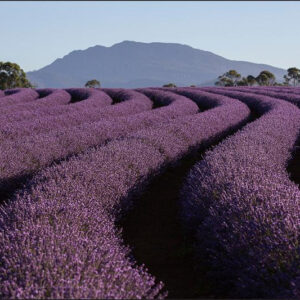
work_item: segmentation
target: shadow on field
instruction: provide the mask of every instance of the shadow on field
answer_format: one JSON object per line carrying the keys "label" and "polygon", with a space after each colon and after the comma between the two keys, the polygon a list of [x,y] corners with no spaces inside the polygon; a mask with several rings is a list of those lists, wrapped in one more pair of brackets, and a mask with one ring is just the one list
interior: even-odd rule
{"label": "shadow on field", "polygon": [[290,179],[300,186],[300,133],[298,137],[298,138],[293,148],[292,155],[292,156],[289,162],[288,163],[287,170],[290,176]]}
{"label": "shadow on field", "polygon": [[9,201],[10,198],[14,195],[15,191],[21,189],[27,181],[28,181],[34,176],[33,172],[32,174],[28,174],[20,176],[17,176],[11,177],[5,180],[1,180],[0,183],[0,205]]}
{"label": "shadow on field", "polygon": [[155,276],[158,281],[164,282],[169,298],[198,298],[201,296],[209,297],[209,292],[206,287],[204,278],[199,281],[200,275],[194,267],[192,242],[185,236],[179,217],[179,194],[182,183],[189,170],[196,162],[200,158],[197,154],[197,157],[188,157],[182,160],[179,166],[175,167],[170,167],[161,175],[154,178],[144,193],[136,199],[134,208],[128,214],[120,225],[123,227],[123,237],[125,244],[129,244],[132,248],[132,254],[135,260],[140,264],[144,263],[150,273]]}
{"label": "shadow on field", "polygon": [[[134,198],[134,206],[118,224],[122,229],[123,239],[126,245],[130,246],[132,250],[131,253],[134,259],[139,265],[144,264],[150,273],[156,277],[157,281],[161,281],[165,284],[165,288],[168,292],[168,298],[214,298],[214,294],[218,283],[208,282],[205,276],[206,270],[197,263],[197,270],[193,257],[193,242],[184,231],[180,218],[180,191],[185,178],[193,165],[203,157],[207,149],[188,155],[179,161],[177,165],[168,167],[161,175],[155,177],[150,183],[142,195]],[[251,117],[248,123],[253,121],[260,116],[253,112]],[[230,131],[227,136],[236,132],[239,129],[235,128]],[[246,123],[242,123],[238,128],[241,128]],[[209,147],[217,146],[217,142]],[[219,142],[224,137],[220,137]]]}

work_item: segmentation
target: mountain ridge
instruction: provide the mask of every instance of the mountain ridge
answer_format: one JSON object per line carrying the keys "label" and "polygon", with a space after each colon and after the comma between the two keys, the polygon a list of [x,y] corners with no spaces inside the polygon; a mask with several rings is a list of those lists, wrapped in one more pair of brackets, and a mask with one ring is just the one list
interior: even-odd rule
{"label": "mountain ridge", "polygon": [[244,61],[230,60],[223,57],[212,52],[194,48],[188,45],[176,43],[166,43],[156,42],[148,43],[129,41],[125,41],[115,44],[109,47],[98,45],[93,46],[83,50],[74,50],[62,57],[57,59],[50,64],[38,70],[27,72],[27,76],[32,82],[40,87],[50,87],[54,88],[71,87],[82,87],[89,80],[94,78],[100,81],[103,87],[115,87],[134,88],[150,86],[160,86],[166,83],[172,82],[179,86],[192,85],[202,85],[208,82],[214,82],[218,76],[231,69],[235,69],[244,76],[251,74],[255,76],[264,69],[272,71],[280,82],[286,70],[265,64],[260,64]]}

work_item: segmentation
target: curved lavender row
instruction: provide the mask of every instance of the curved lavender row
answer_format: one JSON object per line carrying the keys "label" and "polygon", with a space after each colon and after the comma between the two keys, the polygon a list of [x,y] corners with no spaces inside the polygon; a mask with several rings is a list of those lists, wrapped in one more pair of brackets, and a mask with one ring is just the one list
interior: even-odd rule
{"label": "curved lavender row", "polygon": [[[67,103],[73,105],[62,106],[56,107],[55,105],[50,107],[44,108],[54,115],[61,113],[71,113],[75,111],[79,111],[80,109],[84,109],[110,105],[113,100],[105,97],[103,98],[103,94],[99,94],[97,90],[92,89],[76,88],[64,90],[54,90],[53,88],[54,93],[59,93],[61,98],[62,93],[65,96],[63,97],[69,100],[56,99],[58,105],[59,103],[65,104],[65,101],[69,101]],[[36,91],[41,94],[42,98],[37,98],[38,101],[32,101],[18,104],[14,107],[10,107],[2,108],[8,111],[18,110],[35,109],[39,109],[43,110],[43,106],[45,104],[45,100],[49,100],[50,99],[42,96],[45,94],[41,90],[52,90],[50,89],[41,89]],[[49,95],[49,97],[54,98],[53,96]],[[43,105],[38,105],[42,103]],[[54,100],[50,100],[56,102]]]}
{"label": "curved lavender row", "polygon": [[[217,95],[215,94],[213,100],[210,93],[206,94],[203,90],[198,89],[180,88],[168,88],[166,89],[174,93],[185,96],[194,101],[199,105],[201,106],[201,109],[206,110],[211,108],[215,106],[219,106],[221,102],[223,106],[225,103],[222,95]],[[198,96],[200,92],[201,95],[200,102]]]}
{"label": "curved lavender row", "polygon": [[263,89],[249,88],[230,88],[230,90],[237,91],[239,91],[249,93],[254,93],[269,96],[275,98],[282,99],[290,102],[296,105],[300,108],[300,95],[299,95],[292,93],[288,93],[276,91],[267,90]]}
{"label": "curved lavender row", "polygon": [[0,97],[4,97],[5,95],[4,91],[0,90]]}
{"label": "curved lavender row", "polygon": [[[167,111],[169,118],[176,118],[180,116],[188,115],[188,114],[200,112],[199,107],[194,103],[197,101],[193,101],[189,98],[179,95],[175,95],[168,91],[160,90],[156,90],[145,88],[138,89],[138,91],[144,94],[149,97],[156,107],[159,107],[154,111],[158,114]],[[167,108],[161,109],[162,106],[167,106]],[[201,97],[204,98],[203,94]]]}
{"label": "curved lavender row", "polygon": [[52,162],[86,150],[90,147],[96,146],[104,143],[111,139],[120,137],[138,129],[145,128],[158,124],[162,124],[179,117],[192,114],[196,114],[199,110],[196,104],[187,98],[167,92],[158,92],[145,89],[139,90],[150,97],[154,103],[158,102],[162,105],[167,105],[167,106],[125,117],[121,117],[116,120],[109,120],[83,124],[69,128],[56,130],[52,132],[20,138],[16,140],[2,142],[0,156],[0,189],[7,185],[7,181],[11,178],[19,178],[24,175],[32,172],[44,167]]}
{"label": "curved lavender row", "polygon": [[[139,154],[139,161],[143,158],[145,167],[140,166],[141,171],[154,166],[159,162],[159,158],[155,150],[137,142],[113,142],[101,151],[92,151],[74,160],[46,170],[28,184],[32,186],[25,190],[23,194],[16,196],[15,201],[10,205],[2,208],[0,223],[1,264],[0,269],[0,297],[7,298],[96,298],[102,299],[153,298],[159,293],[162,285],[154,285],[154,278],[148,274],[144,268],[136,267],[133,261],[128,258],[128,249],[122,245],[119,232],[114,225],[113,219],[107,212],[100,198],[115,198],[115,194],[119,195],[125,195],[127,190],[127,180],[137,184],[135,157],[131,154]],[[126,161],[128,169],[124,169],[124,157],[128,157]],[[97,187],[101,187],[101,194]],[[132,161],[132,170],[129,169]],[[63,188],[60,183],[66,184]]]}
{"label": "curved lavender row", "polygon": [[212,95],[209,91],[205,91],[205,88],[200,88],[202,89],[196,88],[183,87],[179,88],[170,88],[150,87],[152,88],[148,88],[148,90],[155,91],[166,91],[171,92],[175,94],[184,96],[192,100],[193,101],[200,107],[201,111],[204,111],[208,109],[214,108],[214,107],[226,104],[225,98],[226,99],[228,99],[228,97],[224,98],[224,96],[222,95],[214,94],[213,98]]}
{"label": "curved lavender row", "polygon": [[[99,97],[97,90],[96,92],[92,89],[84,89],[80,88],[76,89],[69,89],[68,92],[64,90],[57,90],[54,95],[56,100],[50,101],[53,103],[57,101],[59,105],[49,105],[49,103],[45,101],[50,99],[46,97],[37,99],[39,101],[33,101],[26,103],[22,103],[12,107],[6,107],[4,111],[10,111],[15,113],[16,115],[20,115],[20,119],[19,121],[17,116],[15,121],[14,117],[9,115],[8,118],[11,117],[14,122],[16,122],[30,119],[35,117],[36,113],[39,117],[52,116],[56,116],[66,114],[71,114],[75,112],[79,113],[82,110],[93,109],[99,107],[104,107],[111,104],[113,100],[108,97]],[[71,95],[78,101],[70,103]],[[66,102],[71,105],[61,105]],[[22,110],[29,110],[29,112],[25,111]],[[50,94],[49,97],[52,98]]]}
{"label": "curved lavender row", "polygon": [[2,207],[0,215],[0,293],[1,297],[22,298],[42,297],[61,298],[151,298],[158,294],[161,284],[152,289],[154,278],[135,266],[129,259],[114,225],[120,211],[124,213],[131,206],[130,195],[142,189],[149,178],[158,172],[169,162],[174,162],[193,147],[206,147],[213,141],[219,139],[228,128],[246,120],[249,114],[248,107],[237,101],[223,97],[223,105],[206,112],[187,117],[183,120],[175,120],[143,130],[121,140],[115,140],[102,147],[97,147],[69,160],[45,169],[28,183],[26,189],[15,196],[14,200]]}
{"label": "curved lavender row", "polygon": [[181,156],[194,149],[192,148],[206,147],[217,140],[222,138],[233,128],[240,126],[250,119],[250,110],[246,105],[237,100],[224,96],[215,95],[201,90],[193,90],[191,94],[189,88],[177,88],[176,92],[187,96],[197,103],[202,108],[211,109],[195,115],[183,117],[165,124],[154,126],[148,129],[129,135],[129,137],[134,137],[156,146],[160,152],[166,155],[168,159],[176,161]]}
{"label": "curved lavender row", "polygon": [[66,89],[63,89],[70,94],[72,98],[71,101],[73,103],[77,103],[84,107],[85,107],[87,104],[90,109],[90,105],[94,105],[97,109],[100,105],[105,106],[112,104],[111,103],[111,99],[105,98],[103,98],[103,93],[104,92],[99,89],[89,88],[70,88]]}
{"label": "curved lavender row", "polygon": [[[212,151],[208,151],[203,160],[194,166],[187,179],[182,192],[182,208],[184,221],[191,228],[195,235],[199,252],[199,263],[207,265],[212,280],[217,280],[221,288],[219,292],[224,297],[249,297],[254,298],[269,297],[274,298],[293,297],[293,287],[292,282],[299,276],[300,264],[299,254],[300,228],[300,191],[296,184],[290,181],[285,167],[290,156],[290,151],[297,137],[300,127],[300,112],[295,106],[284,101],[264,96],[214,89],[217,94],[221,93],[238,99],[264,112],[263,116],[217,146]],[[230,294],[224,295],[225,291]]]}
{"label": "curved lavender row", "polygon": [[[71,99],[71,95],[63,90],[46,90],[50,93],[46,96],[27,103],[22,103],[11,106],[6,107],[1,109],[0,125],[13,122],[18,122],[26,120],[31,120],[35,118],[39,118],[48,115],[55,115],[62,114],[64,111],[61,106],[69,103]],[[36,90],[39,94],[41,96],[45,90],[42,91]]]}
{"label": "curved lavender row", "polygon": [[[61,114],[57,116],[45,116],[40,119],[11,123],[1,126],[0,131],[0,141],[7,140],[15,140],[30,135],[34,135],[62,129],[71,128],[78,125],[86,123],[90,123],[101,120],[107,120],[141,112],[149,110],[152,108],[152,104],[151,100],[141,93],[130,91],[130,92],[124,90],[123,95],[130,94],[130,100],[106,107],[93,105],[87,105],[85,109],[75,110],[71,113]],[[112,100],[106,93],[99,91],[97,96],[108,103]]]}
{"label": "curved lavender row", "polygon": [[[46,89],[37,89],[35,90],[39,93],[39,97],[38,102],[34,102],[34,106],[38,104],[47,106],[62,105],[69,104],[71,100],[71,95],[65,91],[61,89],[52,89],[48,88]],[[66,97],[62,97],[63,94]]]}
{"label": "curved lavender row", "polygon": [[113,99],[114,103],[118,103],[122,101],[123,102],[129,100],[136,97],[137,95],[136,91],[132,90],[132,89],[114,88],[100,88],[96,90],[99,90],[104,92],[107,94]]}
{"label": "curved lavender row", "polygon": [[21,103],[29,102],[38,98],[39,94],[33,89],[25,88],[19,88],[21,89],[17,89],[5,90],[5,96],[0,98],[0,108],[5,107],[9,105],[15,105]]}
{"label": "curved lavender row", "polygon": [[276,91],[286,93],[292,93],[298,94],[300,93],[300,89],[296,87],[289,87],[279,86],[281,87],[275,86],[266,86],[258,87],[260,86],[256,86],[253,88],[260,90],[268,90],[276,92]]}

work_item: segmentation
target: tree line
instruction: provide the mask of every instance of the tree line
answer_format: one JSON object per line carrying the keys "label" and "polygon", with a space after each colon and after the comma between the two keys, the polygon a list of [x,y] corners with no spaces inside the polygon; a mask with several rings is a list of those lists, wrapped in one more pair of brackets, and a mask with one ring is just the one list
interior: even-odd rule
{"label": "tree line", "polygon": [[[274,74],[266,70],[262,71],[258,76],[248,75],[247,77],[243,77],[235,70],[230,70],[223,74],[218,77],[218,81],[215,82],[215,85],[228,87],[231,86],[253,86],[257,85],[264,86],[300,86],[300,68],[292,67],[287,70],[287,74],[284,77],[284,83],[277,83],[276,79]],[[36,88],[37,86],[33,84],[27,79],[26,74],[22,68],[18,64],[10,62],[0,62],[0,89],[2,90],[14,88]],[[100,82],[96,79],[92,79],[85,82],[85,87],[90,88],[100,88],[101,86]],[[162,86],[164,87],[176,87],[175,83],[169,83]],[[191,87],[195,87],[195,85],[191,85]]]}
{"label": "tree line", "polygon": [[[296,86],[300,85],[300,69],[294,67],[290,67],[292,68],[287,69],[287,74],[284,75],[284,79],[283,83],[276,82],[276,78],[274,74],[269,71],[265,70],[261,71],[258,76],[248,75],[247,77],[243,77],[235,70],[230,70],[218,77],[218,81],[214,82],[216,86],[222,86],[226,87],[235,86],[256,86],[254,85],[263,86]],[[176,87],[175,83],[169,83],[162,86],[164,87]],[[190,87],[195,87],[195,85],[191,85]]]}
{"label": "tree line", "polygon": [[300,85],[300,68],[292,67],[287,70],[287,74],[284,75],[284,79],[283,83],[276,82],[275,75],[269,71],[265,70],[260,72],[258,76],[248,75],[247,77],[243,77],[235,70],[230,70],[222,75],[218,77],[218,81],[214,85],[227,87],[234,86],[253,86],[257,85],[262,86],[296,86]]}

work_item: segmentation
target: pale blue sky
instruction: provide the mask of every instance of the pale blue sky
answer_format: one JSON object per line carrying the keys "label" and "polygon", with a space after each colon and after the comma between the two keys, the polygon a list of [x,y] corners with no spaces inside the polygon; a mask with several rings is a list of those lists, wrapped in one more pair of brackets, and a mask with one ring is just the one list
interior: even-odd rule
{"label": "pale blue sky", "polygon": [[292,66],[300,67],[300,2],[285,1],[279,2],[232,2],[187,1],[175,2],[137,2],[133,1],[95,2],[90,1],[74,2],[19,2],[7,1],[0,3],[0,61],[12,61],[18,63],[26,71],[37,69],[46,65],[74,50],[87,48],[96,45],[110,46],[124,40],[130,40],[144,42],[172,42],[186,44],[199,49],[210,51],[230,59],[264,63],[284,68]]}

